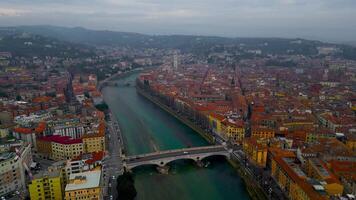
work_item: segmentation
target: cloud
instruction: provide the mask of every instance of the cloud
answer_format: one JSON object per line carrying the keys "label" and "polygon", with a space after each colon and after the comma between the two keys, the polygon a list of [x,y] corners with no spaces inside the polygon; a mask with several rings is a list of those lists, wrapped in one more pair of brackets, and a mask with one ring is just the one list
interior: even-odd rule
{"label": "cloud", "polygon": [[0,17],[15,17],[23,15],[27,13],[26,11],[17,9],[5,8],[0,8]]}

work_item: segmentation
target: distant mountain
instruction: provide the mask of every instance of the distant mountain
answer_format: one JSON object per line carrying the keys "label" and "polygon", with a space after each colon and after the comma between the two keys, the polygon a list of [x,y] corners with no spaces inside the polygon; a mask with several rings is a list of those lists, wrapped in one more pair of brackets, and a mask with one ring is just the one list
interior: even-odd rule
{"label": "distant mountain", "polygon": [[[233,38],[209,36],[177,35],[148,35],[136,33],[125,32],[105,31],[91,30],[79,27],[72,28],[53,26],[44,26],[27,26],[9,27],[6,29],[10,32],[22,32],[40,35],[42,36],[56,38],[56,39],[73,43],[98,46],[112,45],[115,46],[124,46],[138,48],[154,48],[179,49],[183,51],[206,55],[212,49],[219,45],[232,45],[239,46],[246,50],[260,50],[265,54],[291,54],[314,55],[318,54],[318,46],[335,46],[343,49],[346,45],[337,45],[324,43],[319,41],[299,39],[271,38]],[[348,57],[354,57],[356,60],[356,55],[350,55],[350,52],[354,52],[348,48]]]}
{"label": "distant mountain", "polygon": [[12,55],[17,56],[31,57],[35,56],[38,57],[51,56],[67,58],[71,58],[87,56],[93,55],[93,51],[92,47],[80,44],[74,44],[69,42],[56,39],[52,37],[48,37],[41,35],[28,32],[19,31],[19,30],[11,28],[0,28],[0,51],[11,52]]}
{"label": "distant mountain", "polygon": [[133,45],[138,44],[146,40],[148,36],[142,34],[121,32],[105,31],[101,31],[91,30],[79,27],[69,28],[65,27],[51,26],[47,26],[43,25],[41,26],[25,26],[11,27],[15,30],[27,32],[44,36],[48,37],[52,37],[60,40],[83,44],[96,45]]}
{"label": "distant mountain", "polygon": [[[124,45],[138,47],[149,47],[172,48],[184,48],[185,46],[200,45],[220,45],[243,44],[249,46],[255,46],[263,44],[270,43],[271,45],[276,44],[276,46],[285,45],[296,39],[270,38],[233,38],[210,36],[177,35],[148,35],[136,33],[125,32],[105,31],[91,30],[79,27],[70,28],[66,27],[50,26],[43,25],[41,26],[28,26],[8,27],[16,31],[23,31],[48,37],[52,37],[61,40],[78,43],[96,45]],[[319,44],[322,42],[303,40],[308,44]]]}

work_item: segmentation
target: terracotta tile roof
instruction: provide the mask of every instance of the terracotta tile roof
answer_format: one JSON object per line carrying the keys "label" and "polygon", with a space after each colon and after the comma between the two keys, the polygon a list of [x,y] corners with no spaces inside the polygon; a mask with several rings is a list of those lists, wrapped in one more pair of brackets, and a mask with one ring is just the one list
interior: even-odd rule
{"label": "terracotta tile roof", "polygon": [[29,134],[33,133],[33,130],[28,128],[15,128],[13,131],[17,133],[25,134]]}
{"label": "terracotta tile roof", "polygon": [[35,132],[38,133],[42,133],[46,128],[46,122],[40,122],[36,128],[35,127]]}
{"label": "terracotta tile roof", "polygon": [[37,97],[32,100],[32,102],[37,103],[44,103],[49,102],[52,98],[53,97],[43,96],[39,96],[41,97]]}
{"label": "terracotta tile roof", "polygon": [[215,113],[211,113],[210,116],[212,116],[212,117],[221,121],[225,119],[225,117],[223,115]]}
{"label": "terracotta tile roof", "polygon": [[286,162],[284,158],[286,157],[284,157],[277,156],[273,158],[283,170],[284,171],[287,173],[288,177],[289,177],[302,188],[303,191],[307,194],[310,199],[317,200],[322,200],[327,199],[326,197],[321,195],[313,189],[313,188],[311,184],[307,182],[306,177],[302,175],[298,175],[294,169],[292,168],[291,164]]}
{"label": "terracotta tile roof", "polygon": [[62,144],[75,144],[82,143],[82,139],[73,139],[69,136],[53,135],[49,136],[44,136],[37,139],[40,140],[44,141],[57,143]]}
{"label": "terracotta tile roof", "polygon": [[105,152],[104,151],[100,151],[98,152],[94,152],[92,153],[92,157],[84,162],[87,164],[92,164],[98,161],[100,161],[104,158],[105,154]]}
{"label": "terracotta tile roof", "polygon": [[330,170],[336,174],[340,174],[338,175],[341,176],[351,180],[356,181],[356,162],[352,161],[346,161],[332,160],[328,162]]}

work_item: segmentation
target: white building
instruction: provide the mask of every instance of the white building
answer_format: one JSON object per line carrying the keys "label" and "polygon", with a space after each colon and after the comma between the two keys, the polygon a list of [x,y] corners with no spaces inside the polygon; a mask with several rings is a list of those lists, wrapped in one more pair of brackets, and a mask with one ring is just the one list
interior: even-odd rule
{"label": "white building", "polygon": [[0,196],[4,196],[4,195],[12,193],[16,191],[22,192],[26,190],[25,178],[25,171],[27,167],[31,165],[32,161],[31,147],[28,143],[27,145],[19,146],[18,148],[18,152],[5,152],[0,154]]}
{"label": "white building", "polygon": [[81,138],[85,132],[85,130],[83,126],[70,125],[66,126],[65,125],[63,126],[57,126],[53,128],[54,132],[53,135],[69,136],[75,139]]}

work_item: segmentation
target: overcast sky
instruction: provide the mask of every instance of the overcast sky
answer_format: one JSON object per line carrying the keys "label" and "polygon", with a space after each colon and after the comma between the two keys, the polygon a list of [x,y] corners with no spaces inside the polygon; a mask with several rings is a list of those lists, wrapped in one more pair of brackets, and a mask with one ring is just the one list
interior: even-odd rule
{"label": "overcast sky", "polygon": [[39,25],[80,26],[92,29],[101,29],[156,34],[189,34],[250,37],[300,37],[325,40],[340,41],[356,41],[356,0],[0,0],[0,26],[19,25]]}

